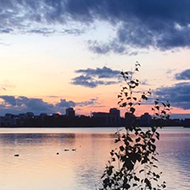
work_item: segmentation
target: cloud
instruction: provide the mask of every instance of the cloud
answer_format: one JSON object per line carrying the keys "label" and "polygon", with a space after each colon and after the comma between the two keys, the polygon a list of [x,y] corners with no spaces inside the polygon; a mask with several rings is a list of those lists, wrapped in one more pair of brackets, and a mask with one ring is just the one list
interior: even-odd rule
{"label": "cloud", "polygon": [[108,43],[106,43],[102,44],[95,40],[96,41],[88,41],[89,49],[90,50],[95,53],[100,54],[106,54],[111,52],[111,51],[118,54],[129,54],[132,53],[128,51],[131,51],[125,46],[121,43],[118,43],[116,39],[116,41],[114,40]]}
{"label": "cloud", "polygon": [[15,0],[0,1],[0,18],[1,22],[0,27],[0,33],[23,33],[28,32],[42,34],[51,34],[57,31],[68,34],[79,35],[85,31],[80,28],[87,28],[96,24],[94,22],[105,22],[112,26],[115,35],[109,38],[109,42],[99,42],[95,39],[91,39],[89,42],[89,49],[94,52],[104,54],[111,52],[116,53],[134,54],[131,49],[136,48],[145,49],[154,48],[163,51],[175,48],[190,48],[190,13],[189,9],[190,5],[190,1],[184,0],[174,0],[170,1],[160,0],[146,0],[142,1],[138,0],[134,1],[126,0],[95,0],[97,1],[91,0],[41,0],[37,1]]}
{"label": "cloud", "polygon": [[37,29],[32,29],[27,31],[27,33],[41,34],[46,35],[54,34],[55,32],[55,30],[50,28],[35,28]]}
{"label": "cloud", "polygon": [[0,96],[0,115],[4,115],[6,113],[18,114],[21,113],[32,112],[37,115],[38,115],[41,113],[45,113],[50,114],[58,112],[65,113],[65,109],[69,107],[78,107],[93,106],[97,104],[97,98],[93,98],[89,100],[80,102],[75,102],[71,100],[61,99],[60,100],[58,103],[54,104],[53,104],[43,101],[43,99],[37,98],[29,98],[24,96],[20,96],[16,97],[17,96],[12,96],[2,95],[4,96]]}
{"label": "cloud", "polygon": [[44,112],[51,113],[49,112],[53,111],[53,104],[48,104],[50,103],[45,102],[41,99],[35,98],[28,98],[24,96],[14,97],[16,96],[9,96],[3,95],[5,96],[0,96],[0,97],[3,101],[0,106],[1,108],[3,105],[4,111],[11,111],[14,113],[26,112],[30,111],[39,113]]}
{"label": "cloud", "polygon": [[83,34],[84,32],[85,34],[85,29],[84,28],[80,29],[76,28],[71,28],[73,29],[62,29],[61,33],[66,34],[79,35]]}
{"label": "cloud", "polygon": [[67,11],[73,20],[83,23],[89,24],[97,20],[100,21],[105,21],[111,24],[116,32],[114,38],[108,42],[98,42],[95,40],[90,42],[89,49],[96,53],[105,54],[110,52],[126,54],[130,54],[128,49],[137,48],[155,48],[163,51],[168,49],[190,47],[190,11],[189,13],[190,2],[184,0],[180,1],[176,0],[171,1],[157,0],[153,1],[147,0],[143,1],[132,1],[126,0],[114,1],[116,0],[103,1],[99,0],[95,1],[91,0],[83,1],[73,1],[69,0],[65,5]]}
{"label": "cloud", "polygon": [[14,96],[0,96],[0,98],[4,100],[4,103],[12,106],[16,106],[16,100]]}
{"label": "cloud", "polygon": [[167,100],[171,103],[172,107],[176,107],[184,109],[190,109],[190,95],[189,97],[190,91],[190,83],[186,82],[187,83],[179,83],[174,85],[170,87],[162,87],[155,90],[155,93],[157,97],[161,100],[167,101],[165,100]]}
{"label": "cloud", "polygon": [[0,91],[3,91],[1,90],[5,91],[9,91],[13,89],[14,87],[15,89],[15,85],[11,82],[7,80],[3,81],[1,81],[0,84]]}
{"label": "cloud", "polygon": [[59,103],[56,104],[57,107],[64,107],[62,108],[75,107],[76,105],[76,103],[72,101],[66,101],[65,99],[61,99]]}
{"label": "cloud", "polygon": [[113,70],[107,67],[102,67],[104,68],[99,68],[93,69],[89,68],[85,69],[81,69],[74,71],[77,73],[83,74],[77,77],[73,78],[71,83],[75,85],[80,85],[86,87],[94,88],[100,85],[110,85],[119,83],[120,73],[120,71],[118,70]]}
{"label": "cloud", "polygon": [[175,75],[175,79],[180,80],[190,80],[190,69],[186,69],[188,70],[185,70],[182,72]]}
{"label": "cloud", "polygon": [[98,98],[93,98],[88,101],[85,101],[76,103],[76,105],[81,107],[88,106],[92,106],[96,104],[97,104],[97,102]]}
{"label": "cloud", "polygon": [[76,70],[76,73],[81,73],[92,76],[97,76],[99,78],[118,78],[118,76],[120,73],[121,72],[117,70],[113,70],[109,68],[104,66],[103,68],[99,68],[93,69],[90,68],[86,69],[82,69]]}

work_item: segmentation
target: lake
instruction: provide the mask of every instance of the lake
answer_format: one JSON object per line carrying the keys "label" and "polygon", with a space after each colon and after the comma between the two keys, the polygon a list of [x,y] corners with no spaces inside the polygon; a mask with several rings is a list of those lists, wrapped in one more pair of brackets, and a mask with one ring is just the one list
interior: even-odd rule
{"label": "lake", "polygon": [[[109,152],[115,146],[114,139],[114,132],[116,132],[116,128],[39,128],[41,129],[33,128],[28,129],[26,128],[0,128],[0,190],[85,190],[95,190],[100,183],[100,178],[107,162],[110,157]],[[161,139],[157,144],[159,155],[159,164],[160,171],[163,171],[162,179],[166,181],[168,190],[190,190],[190,128],[173,128],[171,127],[160,130],[161,135]]]}

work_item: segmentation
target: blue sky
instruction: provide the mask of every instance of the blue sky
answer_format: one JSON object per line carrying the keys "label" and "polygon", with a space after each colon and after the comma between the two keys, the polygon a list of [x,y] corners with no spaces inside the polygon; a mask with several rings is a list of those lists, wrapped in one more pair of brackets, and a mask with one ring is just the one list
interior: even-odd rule
{"label": "blue sky", "polygon": [[[152,89],[154,97],[170,100],[173,114],[190,114],[190,65],[189,61],[190,55],[190,2],[186,0],[174,0],[170,1],[156,0],[133,1],[125,0],[43,0],[36,1],[27,0],[0,1],[0,58],[1,62],[0,79],[0,116],[8,112],[15,113],[20,113],[31,111],[37,114],[44,112],[51,113],[59,112],[64,114],[65,108],[73,106],[78,114],[88,114],[92,111],[108,111],[110,107],[117,107],[117,95],[120,90],[121,79],[119,75],[121,70],[130,70],[137,60],[142,66],[138,77],[142,82],[140,90]],[[142,109],[138,114],[146,110]]]}

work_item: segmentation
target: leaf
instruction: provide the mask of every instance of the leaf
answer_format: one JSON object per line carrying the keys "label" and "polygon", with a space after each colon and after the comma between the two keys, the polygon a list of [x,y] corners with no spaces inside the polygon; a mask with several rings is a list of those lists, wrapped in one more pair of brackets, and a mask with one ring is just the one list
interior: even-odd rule
{"label": "leaf", "polygon": [[122,146],[119,147],[121,151],[124,151],[124,147]]}
{"label": "leaf", "polygon": [[134,180],[136,181],[140,181],[140,179],[136,176],[134,176]]}
{"label": "leaf", "polygon": [[101,179],[105,177],[106,173],[102,173],[104,174],[101,176]]}
{"label": "leaf", "polygon": [[142,99],[147,100],[149,99],[143,94],[141,97]]}
{"label": "leaf", "polygon": [[147,184],[145,185],[149,187],[150,190],[151,188],[151,183],[149,179],[145,178],[144,182]]}
{"label": "leaf", "polygon": [[135,108],[133,107],[131,107],[130,110],[133,115],[135,111]]}
{"label": "leaf", "polygon": [[134,104],[131,102],[128,103],[130,107],[131,106]]}
{"label": "leaf", "polygon": [[158,161],[158,159],[153,156],[152,155],[152,159],[156,161]]}
{"label": "leaf", "polygon": [[113,170],[113,166],[109,166],[107,172],[108,175],[110,176],[112,174]]}
{"label": "leaf", "polygon": [[127,140],[131,142],[133,142],[133,141],[130,136],[127,136]]}
{"label": "leaf", "polygon": [[123,188],[128,189],[131,187],[128,183],[127,183],[123,185]]}
{"label": "leaf", "polygon": [[122,104],[122,107],[126,107],[127,103],[126,102]]}
{"label": "leaf", "polygon": [[136,142],[136,143],[140,141],[142,139],[140,137],[135,140]]}
{"label": "leaf", "polygon": [[126,159],[124,163],[123,167],[125,167],[129,170],[133,170],[134,166],[134,165],[131,161],[130,159]]}
{"label": "leaf", "polygon": [[157,131],[156,134],[156,138],[159,140],[160,135]]}
{"label": "leaf", "polygon": [[160,108],[159,106],[155,106],[155,107],[158,111]]}
{"label": "leaf", "polygon": [[166,119],[169,120],[170,116],[169,114],[168,116],[167,114]]}
{"label": "leaf", "polygon": [[142,169],[138,172],[141,173],[145,170],[143,169]]}

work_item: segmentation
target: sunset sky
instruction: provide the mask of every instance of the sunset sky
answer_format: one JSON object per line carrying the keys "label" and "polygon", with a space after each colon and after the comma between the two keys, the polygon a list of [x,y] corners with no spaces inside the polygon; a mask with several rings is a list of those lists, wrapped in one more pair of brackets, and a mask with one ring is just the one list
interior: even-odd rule
{"label": "sunset sky", "polygon": [[[172,113],[180,117],[180,114],[190,114],[190,1],[184,0],[173,0],[169,1],[163,0],[137,0],[131,1],[125,0],[7,0],[0,0],[0,7],[0,101],[0,115],[7,113],[19,114],[30,111],[36,114],[45,113],[65,113],[65,109],[73,106],[77,114],[89,114],[94,111],[108,111],[112,107],[117,107],[117,96],[120,91],[121,82],[119,77],[122,70],[131,70],[137,60],[141,65],[140,71],[137,77],[141,80],[142,84],[139,90],[152,89],[152,99],[156,97],[170,101],[172,108]],[[143,105],[136,114],[141,114],[148,110]],[[181,115],[185,118],[189,115]]]}

